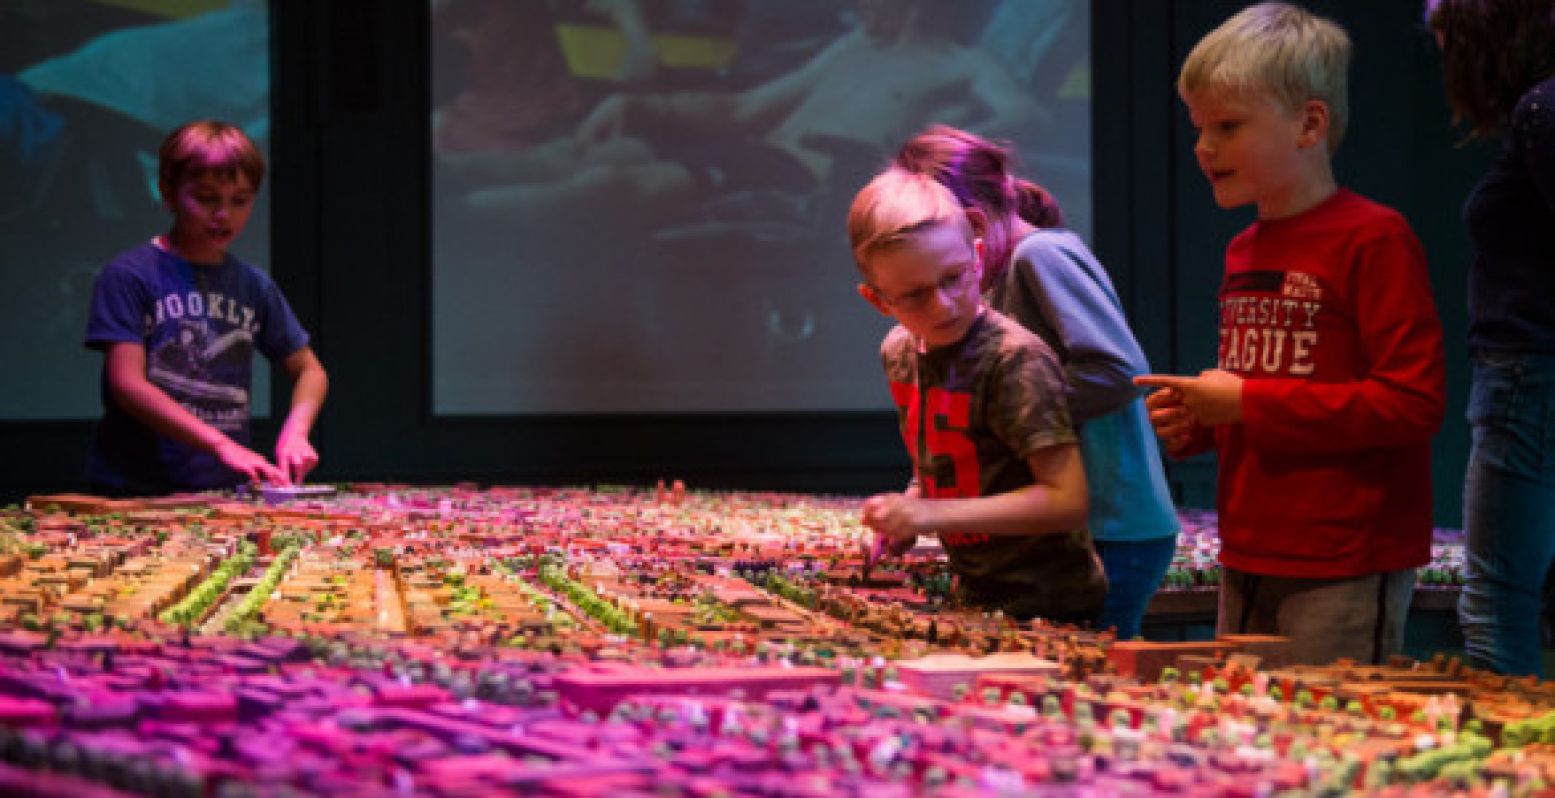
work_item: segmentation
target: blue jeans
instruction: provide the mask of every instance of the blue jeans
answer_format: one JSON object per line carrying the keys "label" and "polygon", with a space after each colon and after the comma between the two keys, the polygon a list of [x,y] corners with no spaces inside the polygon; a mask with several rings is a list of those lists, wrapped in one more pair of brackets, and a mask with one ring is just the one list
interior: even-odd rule
{"label": "blue jeans", "polygon": [[1129,640],[1139,636],[1143,616],[1150,600],[1158,588],[1176,552],[1177,535],[1137,541],[1093,541],[1108,579],[1108,587],[1099,629],[1116,628],[1118,640]]}
{"label": "blue jeans", "polygon": [[1474,355],[1468,417],[1472,430],[1472,444],[1464,488],[1464,523],[1467,535],[1465,584],[1457,609],[1470,665],[1506,674],[1543,676],[1541,626],[1546,584],[1555,555],[1555,356],[1487,353]]}

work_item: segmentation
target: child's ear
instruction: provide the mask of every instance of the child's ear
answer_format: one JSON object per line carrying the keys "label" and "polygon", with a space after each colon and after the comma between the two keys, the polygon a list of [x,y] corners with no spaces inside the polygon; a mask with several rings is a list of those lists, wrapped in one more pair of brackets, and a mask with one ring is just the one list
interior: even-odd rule
{"label": "child's ear", "polygon": [[1326,146],[1330,122],[1330,112],[1326,102],[1317,99],[1307,100],[1301,109],[1301,128],[1298,140],[1298,146],[1304,148],[1322,144]]}
{"label": "child's ear", "polygon": [[880,313],[889,317],[894,317],[889,308],[881,299],[877,293],[868,285],[864,283],[860,283],[857,287],[858,293],[872,306]]}

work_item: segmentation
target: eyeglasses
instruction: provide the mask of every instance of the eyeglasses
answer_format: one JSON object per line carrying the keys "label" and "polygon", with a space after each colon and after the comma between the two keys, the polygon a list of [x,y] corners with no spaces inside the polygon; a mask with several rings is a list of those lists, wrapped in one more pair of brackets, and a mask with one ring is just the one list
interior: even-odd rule
{"label": "eyeglasses", "polygon": [[967,266],[958,269],[941,277],[934,285],[912,289],[894,297],[889,296],[878,289],[873,290],[882,303],[902,311],[916,311],[926,306],[936,293],[946,296],[957,296],[970,285],[975,284],[977,269]]}

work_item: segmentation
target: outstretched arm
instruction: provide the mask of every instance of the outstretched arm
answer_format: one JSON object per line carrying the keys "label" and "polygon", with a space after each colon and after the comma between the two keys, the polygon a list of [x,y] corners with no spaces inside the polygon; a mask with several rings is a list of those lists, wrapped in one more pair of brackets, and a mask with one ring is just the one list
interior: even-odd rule
{"label": "outstretched arm", "polygon": [[243,475],[252,482],[287,484],[286,474],[257,453],[243,446],[188,411],[165,392],[146,379],[146,353],[142,343],[115,342],[107,345],[105,353],[105,371],[110,397],[125,411],[160,434],[216,455],[227,468]]}
{"label": "outstretched arm", "polygon": [[1248,446],[1261,451],[1300,454],[1330,454],[1426,443],[1442,424],[1445,408],[1445,373],[1442,333],[1427,275],[1424,254],[1413,234],[1401,222],[1397,228],[1364,246],[1351,275],[1355,327],[1365,366],[1350,379],[1329,382],[1287,377],[1249,378],[1241,389],[1239,414]]}
{"label": "outstretched arm", "polygon": [[675,92],[613,95],[604,99],[580,124],[575,134],[576,144],[587,146],[627,134],[629,126],[640,127],[633,119],[640,116],[664,125],[699,129],[708,128],[762,131],[774,126],[825,78],[838,54],[856,46],[861,34],[853,33],[839,38],[801,67],[758,86],[740,92]]}

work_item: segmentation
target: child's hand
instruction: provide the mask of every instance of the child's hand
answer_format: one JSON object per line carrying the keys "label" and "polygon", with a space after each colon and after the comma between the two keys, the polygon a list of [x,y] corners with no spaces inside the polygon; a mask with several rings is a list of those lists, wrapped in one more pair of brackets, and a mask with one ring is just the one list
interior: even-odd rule
{"label": "child's hand", "polygon": [[918,535],[931,530],[931,512],[927,501],[897,493],[888,493],[874,496],[864,502],[861,514],[862,522],[881,535],[894,539],[915,540]]}
{"label": "child's hand", "polygon": [[[1243,379],[1237,375],[1220,369],[1202,370],[1197,377],[1162,375],[1144,375],[1134,378],[1135,385],[1167,389],[1151,395],[1146,404],[1151,409],[1152,423],[1155,424],[1156,405],[1162,405],[1163,410],[1179,408],[1194,422],[1206,426],[1240,423],[1242,419],[1241,403]],[[1169,391],[1169,395],[1159,400],[1155,398]]]}
{"label": "child's hand", "polygon": [[272,464],[261,455],[229,439],[215,448],[214,453],[226,467],[246,477],[251,483],[285,485],[290,484],[286,473]]}
{"label": "child's hand", "polygon": [[307,474],[316,467],[319,457],[314,448],[305,436],[282,433],[278,438],[276,446],[276,464],[287,476],[292,483],[301,485]]}
{"label": "child's hand", "polygon": [[1180,456],[1191,445],[1198,427],[1182,403],[1181,394],[1176,389],[1162,388],[1149,395],[1145,401],[1149,420],[1169,455]]}

